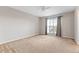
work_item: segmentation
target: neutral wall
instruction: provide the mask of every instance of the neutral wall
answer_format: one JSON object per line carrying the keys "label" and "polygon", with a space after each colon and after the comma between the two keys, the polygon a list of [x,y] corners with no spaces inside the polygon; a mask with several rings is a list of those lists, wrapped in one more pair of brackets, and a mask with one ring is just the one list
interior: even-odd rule
{"label": "neutral wall", "polygon": [[62,32],[62,37],[73,38],[74,40],[74,12],[67,12],[69,13],[65,13],[61,18],[61,32],[62,30],[61,34]]}
{"label": "neutral wall", "polygon": [[40,34],[45,35],[45,17],[40,17]]}
{"label": "neutral wall", "polygon": [[16,40],[16,39],[20,39],[26,37],[26,38],[32,36],[40,34],[39,33],[39,21],[38,17],[36,17],[32,15],[28,14],[15,10],[8,7],[0,7],[0,43],[4,43],[4,42]]}
{"label": "neutral wall", "polygon": [[74,26],[74,30],[75,40],[78,45],[79,45],[79,7],[77,7],[74,14],[75,15]]}

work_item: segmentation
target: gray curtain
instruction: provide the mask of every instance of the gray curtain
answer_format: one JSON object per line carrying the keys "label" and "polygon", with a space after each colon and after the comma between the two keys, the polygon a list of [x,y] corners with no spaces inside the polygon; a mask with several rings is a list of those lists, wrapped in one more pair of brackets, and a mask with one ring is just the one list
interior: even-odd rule
{"label": "gray curtain", "polygon": [[57,29],[56,36],[62,37],[61,36],[61,16],[59,16],[57,20]]}
{"label": "gray curtain", "polygon": [[45,18],[45,35],[47,35],[47,18]]}

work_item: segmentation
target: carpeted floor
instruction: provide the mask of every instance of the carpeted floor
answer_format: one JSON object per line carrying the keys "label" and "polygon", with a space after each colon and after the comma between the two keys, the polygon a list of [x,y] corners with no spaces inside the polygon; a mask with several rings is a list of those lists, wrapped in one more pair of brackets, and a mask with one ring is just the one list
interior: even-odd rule
{"label": "carpeted floor", "polygon": [[15,53],[16,51],[16,50],[12,48],[7,45],[0,45],[0,53]]}
{"label": "carpeted floor", "polygon": [[27,38],[19,40],[12,42],[4,44],[6,45],[14,49],[15,49],[16,52],[21,53],[58,53],[56,52],[61,53],[67,52],[65,53],[70,52],[68,53],[73,52],[79,52],[79,46],[75,44],[77,43],[73,42],[75,41],[71,39],[63,38],[56,37],[45,35],[37,35],[39,36],[35,36],[31,38],[25,39]]}

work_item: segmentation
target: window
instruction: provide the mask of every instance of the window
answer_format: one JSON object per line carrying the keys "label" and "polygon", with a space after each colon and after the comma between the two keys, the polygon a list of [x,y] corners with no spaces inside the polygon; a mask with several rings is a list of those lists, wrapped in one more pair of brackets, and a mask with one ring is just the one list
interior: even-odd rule
{"label": "window", "polygon": [[56,17],[54,18],[48,18],[47,21],[47,34],[49,34],[56,35],[57,23],[57,18]]}

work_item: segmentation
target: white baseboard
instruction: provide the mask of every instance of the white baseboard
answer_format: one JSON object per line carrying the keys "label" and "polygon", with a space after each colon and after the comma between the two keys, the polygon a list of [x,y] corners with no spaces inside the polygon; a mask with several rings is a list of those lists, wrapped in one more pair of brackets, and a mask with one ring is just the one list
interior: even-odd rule
{"label": "white baseboard", "polygon": [[27,36],[26,35],[24,36],[22,36],[15,38],[14,39],[3,42],[0,42],[0,44],[4,44],[14,41],[26,38],[31,38],[31,37],[39,35],[40,34],[36,34]]}

